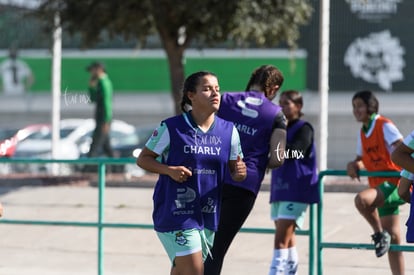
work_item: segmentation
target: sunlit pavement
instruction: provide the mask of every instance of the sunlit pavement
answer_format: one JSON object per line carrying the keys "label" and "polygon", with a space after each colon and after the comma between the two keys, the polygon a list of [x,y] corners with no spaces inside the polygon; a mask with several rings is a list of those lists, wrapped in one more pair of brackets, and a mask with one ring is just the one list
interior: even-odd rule
{"label": "sunlit pavement", "polygon": [[[0,275],[97,274],[97,228],[55,227],[0,224]],[[0,199],[5,207],[5,219],[61,220],[66,221],[96,221],[98,192],[97,187],[82,186],[42,186],[32,187],[24,186],[0,190]],[[135,229],[105,229],[104,256],[105,274],[168,274],[170,266],[168,259],[153,230]],[[353,193],[326,193],[324,200],[324,236],[327,241],[335,241],[369,243],[371,233],[368,226],[353,207]],[[266,234],[254,234],[240,233],[236,238],[227,256],[222,274],[266,274],[272,253],[273,236]],[[151,223],[152,199],[152,189],[141,187],[110,187],[106,189],[105,218],[106,222]],[[386,257],[376,258],[373,251],[325,249],[324,254],[324,274],[390,274]],[[273,227],[269,218],[268,191],[262,191],[258,197],[256,205],[245,226],[252,227]],[[300,274],[308,274],[308,236],[299,236],[298,241],[300,260]],[[408,274],[414,274],[414,254],[405,253]],[[401,232],[406,232],[403,224],[406,220],[409,208],[406,204],[401,210]]]}

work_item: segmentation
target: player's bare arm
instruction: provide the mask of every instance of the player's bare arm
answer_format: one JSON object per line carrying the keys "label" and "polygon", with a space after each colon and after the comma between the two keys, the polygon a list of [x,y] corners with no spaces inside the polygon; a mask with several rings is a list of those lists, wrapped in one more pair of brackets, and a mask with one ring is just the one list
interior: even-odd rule
{"label": "player's bare arm", "polygon": [[170,166],[160,163],[156,159],[159,155],[152,151],[145,147],[144,147],[136,162],[138,166],[150,172],[155,173],[167,175],[173,179],[178,182],[185,182],[188,178],[192,176],[192,172],[187,168],[183,166]]}
{"label": "player's bare arm", "polygon": [[351,161],[347,164],[347,173],[352,179],[356,179],[359,180],[359,172],[363,167],[362,160],[361,156],[357,156],[355,160]]}
{"label": "player's bare arm", "polygon": [[396,146],[391,156],[393,162],[402,167],[408,171],[412,173],[414,173],[414,160],[411,156],[412,153],[414,153],[414,150],[413,150],[401,142],[398,146]]}
{"label": "player's bare arm", "polygon": [[268,168],[272,169],[280,167],[284,162],[284,153],[286,145],[286,130],[284,129],[277,128],[273,130],[272,135],[270,141],[270,153],[268,165]]}
{"label": "player's bare arm", "polygon": [[412,202],[411,201],[411,191],[410,193],[411,185],[412,181],[404,177],[401,177],[399,186],[398,187],[398,193],[401,198],[408,203]]}

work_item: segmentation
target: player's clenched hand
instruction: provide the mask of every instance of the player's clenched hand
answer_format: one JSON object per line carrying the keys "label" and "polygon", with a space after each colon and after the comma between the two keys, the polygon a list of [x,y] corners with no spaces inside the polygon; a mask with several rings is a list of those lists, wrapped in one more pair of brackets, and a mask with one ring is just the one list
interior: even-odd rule
{"label": "player's clenched hand", "polygon": [[242,157],[238,156],[236,161],[232,161],[234,162],[229,164],[233,166],[231,169],[232,171],[232,176],[233,180],[238,181],[243,181],[246,177],[247,175],[246,166],[244,162],[241,158]]}
{"label": "player's clenched hand", "polygon": [[356,179],[359,180],[359,169],[358,164],[354,161],[352,161],[347,164],[347,173],[352,179]]}
{"label": "player's clenched hand", "polygon": [[176,181],[181,183],[187,181],[188,177],[192,176],[192,172],[187,168],[183,166],[170,166],[168,175],[173,179]]}

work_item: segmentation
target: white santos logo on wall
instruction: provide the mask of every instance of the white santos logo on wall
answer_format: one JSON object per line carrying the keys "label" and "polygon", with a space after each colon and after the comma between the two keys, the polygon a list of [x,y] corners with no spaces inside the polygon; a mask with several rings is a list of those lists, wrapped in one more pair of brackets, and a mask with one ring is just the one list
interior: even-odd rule
{"label": "white santos logo on wall", "polygon": [[356,38],[349,46],[345,54],[344,61],[345,65],[349,66],[352,74],[355,78],[360,78],[367,82],[378,84],[379,87],[387,91],[391,91],[393,82],[404,80],[403,69],[405,65],[403,58],[405,51],[400,44],[399,39],[391,36],[391,33],[387,30],[381,32],[369,34],[367,37],[361,38]]}
{"label": "white santos logo on wall", "polygon": [[392,15],[397,13],[398,3],[402,3],[402,0],[346,0],[350,7],[351,12],[355,13],[358,17],[362,19],[375,20],[379,20],[384,19]]}

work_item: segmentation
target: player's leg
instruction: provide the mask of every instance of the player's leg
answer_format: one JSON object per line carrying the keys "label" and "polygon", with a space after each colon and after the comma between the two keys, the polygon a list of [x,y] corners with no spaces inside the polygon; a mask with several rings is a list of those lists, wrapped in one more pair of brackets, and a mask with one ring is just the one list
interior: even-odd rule
{"label": "player's leg", "polygon": [[355,198],[355,205],[361,215],[365,218],[372,228],[374,233],[383,232],[378,212],[376,208],[384,204],[384,196],[382,192],[378,189],[374,188],[369,188],[364,190],[357,194]]}
{"label": "player's leg", "polygon": [[272,261],[271,266],[269,271],[269,275],[281,274],[285,274],[287,267],[288,267],[290,247],[289,244],[293,245],[293,240],[296,225],[295,220],[289,219],[279,219],[275,221],[276,231],[274,243],[274,252]]}
{"label": "player's leg", "polygon": [[[378,209],[381,220],[382,225],[384,229],[389,232],[390,236],[390,242],[393,244],[401,244],[401,233],[399,211],[399,205],[403,204],[404,202],[398,194],[398,189],[396,185],[385,182],[378,187],[383,191],[385,197],[384,206]],[[389,251],[388,256],[392,274],[404,274],[404,262],[403,253],[399,251]]]}
{"label": "player's leg", "polygon": [[177,275],[193,275],[191,274],[202,275],[204,272],[204,262],[211,253],[211,249],[213,245],[214,241],[215,232],[207,229],[203,229],[205,230],[198,231],[200,239],[202,250],[199,252],[195,253],[185,256],[175,257],[175,265],[172,269],[172,274]]}
{"label": "player's leg", "polygon": [[[388,215],[381,217],[382,227],[391,234],[391,244],[399,244],[401,243],[400,215]],[[402,251],[389,251],[388,256],[390,267],[393,275],[401,275],[405,274],[404,259]]]}
{"label": "player's leg", "polygon": [[304,218],[307,208],[307,204],[292,202],[277,202],[272,204],[272,217],[275,221],[276,231],[275,236],[273,257],[269,271],[269,275],[278,274],[296,274],[298,266],[298,255],[296,247],[296,240],[295,231],[296,227],[301,228],[303,225]]}
{"label": "player's leg", "polygon": [[203,275],[203,266],[202,253],[203,252],[199,251],[197,252],[189,255],[183,256],[176,256],[174,261],[175,265],[172,269],[171,274],[176,275]]}
{"label": "player's leg", "polygon": [[287,265],[285,270],[285,274],[290,275],[296,275],[297,273],[299,261],[299,257],[298,252],[296,246],[296,234],[294,233],[290,242],[289,245],[288,251],[289,253]]}
{"label": "player's leg", "polygon": [[234,238],[239,231],[252,209],[256,198],[255,194],[245,189],[236,187],[228,184],[224,184],[222,192],[222,197],[218,230],[215,234],[213,246],[211,250],[211,257],[207,257],[204,266],[204,273],[207,275],[219,275],[223,266],[224,258]]}

